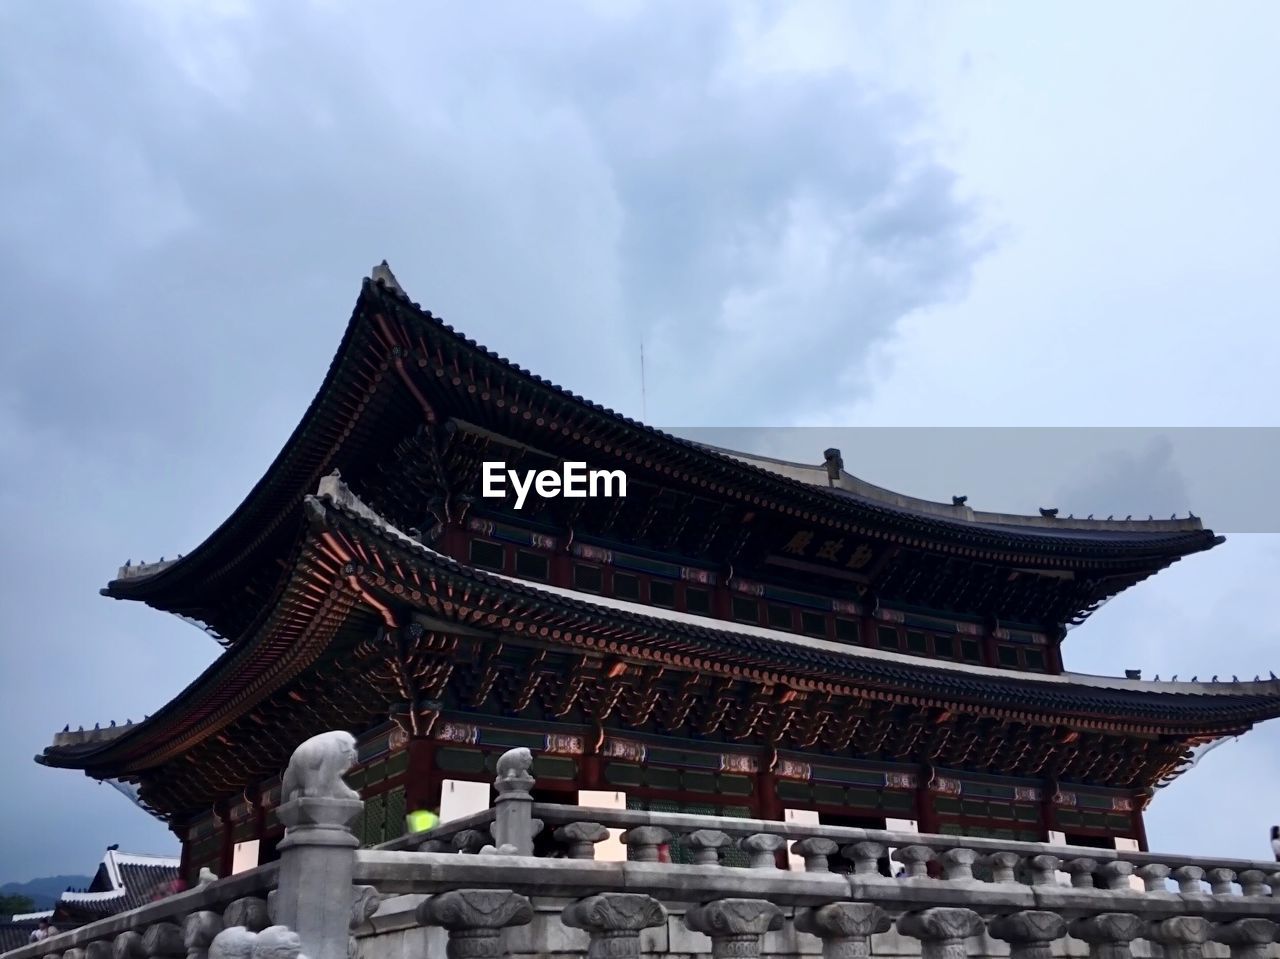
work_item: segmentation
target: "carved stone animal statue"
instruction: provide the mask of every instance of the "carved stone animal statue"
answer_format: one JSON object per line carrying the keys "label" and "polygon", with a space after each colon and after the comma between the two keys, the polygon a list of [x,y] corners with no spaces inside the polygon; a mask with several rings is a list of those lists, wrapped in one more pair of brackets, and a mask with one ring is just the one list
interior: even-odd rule
{"label": "carved stone animal statue", "polygon": [[294,752],[283,778],[281,790],[283,803],[298,798],[315,798],[357,800],[361,797],[343,781],[342,776],[355,764],[357,757],[355,737],[344,731],[329,731],[313,737],[300,744]]}
{"label": "carved stone animal statue", "polygon": [[301,959],[301,941],[297,933],[282,925],[277,925],[266,928],[257,934],[253,952],[253,959]]}
{"label": "carved stone animal statue", "polygon": [[210,944],[208,952],[209,959],[252,959],[257,935],[242,926],[235,926],[223,930],[216,935]]}
{"label": "carved stone animal statue", "polygon": [[518,779],[529,775],[533,759],[531,752],[528,748],[521,747],[508,751],[499,757],[496,766],[496,779],[501,780]]}

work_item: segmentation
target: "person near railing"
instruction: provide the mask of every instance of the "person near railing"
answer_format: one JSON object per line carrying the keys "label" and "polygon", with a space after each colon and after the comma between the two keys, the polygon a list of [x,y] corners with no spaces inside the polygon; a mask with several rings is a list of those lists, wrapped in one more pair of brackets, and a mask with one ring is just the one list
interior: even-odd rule
{"label": "person near railing", "polygon": [[1274,856],[1277,862],[1280,862],[1280,826],[1271,826],[1271,845]]}

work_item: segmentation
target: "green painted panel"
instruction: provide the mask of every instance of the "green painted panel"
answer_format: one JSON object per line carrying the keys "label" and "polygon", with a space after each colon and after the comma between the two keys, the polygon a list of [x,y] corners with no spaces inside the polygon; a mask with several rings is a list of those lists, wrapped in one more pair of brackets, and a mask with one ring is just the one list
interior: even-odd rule
{"label": "green painted panel", "polygon": [[811,765],[812,777],[815,781],[824,781],[864,785],[880,788],[884,787],[885,779],[884,774],[869,771],[818,765]]}
{"label": "green painted panel", "polygon": [[386,762],[386,776],[389,778],[398,775],[407,771],[409,763],[409,757],[408,750],[401,750],[388,758]]}
{"label": "green painted panel", "polygon": [[1111,797],[1105,796],[1093,795],[1085,793],[1077,793],[1077,798],[1078,804],[1081,808],[1111,810],[1113,804]]}
{"label": "green painted panel", "polygon": [[889,811],[908,812],[914,812],[914,800],[912,794],[901,792],[887,791],[882,794],[881,804],[882,808]]}
{"label": "green painted panel", "polygon": [[781,799],[808,803],[812,801],[813,789],[809,784],[790,780],[780,780],[777,784],[777,793]]}
{"label": "green painted panel", "polygon": [[681,789],[681,774],[678,769],[659,767],[649,767],[644,770],[644,781],[647,786],[660,789],[677,790]]}
{"label": "green painted panel", "polygon": [[542,734],[500,729],[482,728],[480,732],[479,741],[486,745],[492,745],[510,748],[523,747],[538,750],[544,749],[546,745],[546,738]]}
{"label": "green painted panel", "polygon": [[683,783],[686,790],[694,792],[707,793],[716,793],[716,777],[710,774],[690,771],[683,774]]}
{"label": "green painted panel", "polygon": [[814,801],[820,804],[832,806],[844,806],[846,802],[846,790],[839,786],[824,784],[815,784],[813,788]]}
{"label": "green painted panel", "polygon": [[577,764],[572,758],[562,757],[535,756],[532,767],[532,773],[536,779],[546,779],[566,781],[573,781],[577,779]]}
{"label": "green painted panel", "polygon": [[872,810],[880,808],[883,794],[878,791],[867,789],[851,787],[845,791],[846,801],[850,807],[859,809]]}
{"label": "green painted panel", "polygon": [[436,753],[436,763],[443,770],[454,772],[480,773],[485,771],[485,756],[477,750],[470,750],[451,747],[440,748]]}
{"label": "green painted panel", "polygon": [[639,786],[642,781],[642,771],[640,767],[633,764],[617,762],[610,762],[605,765],[603,774],[605,781],[613,785],[626,786]]}
{"label": "green painted panel", "polygon": [[703,769],[716,770],[720,769],[721,759],[720,754],[707,752],[678,750],[660,747],[651,747],[646,750],[645,758],[648,764],[669,766],[685,769]]}
{"label": "green painted panel", "polygon": [[385,794],[385,818],[382,843],[399,837],[405,833],[406,826],[405,789],[402,785]]}
{"label": "green painted panel", "polygon": [[748,796],[753,793],[753,782],[751,778],[745,775],[721,774],[718,778],[719,791],[725,795]]}

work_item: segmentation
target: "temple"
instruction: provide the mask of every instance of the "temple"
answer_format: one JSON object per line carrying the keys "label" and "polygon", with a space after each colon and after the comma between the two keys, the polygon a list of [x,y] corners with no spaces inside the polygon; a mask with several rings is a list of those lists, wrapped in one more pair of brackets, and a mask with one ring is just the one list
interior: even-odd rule
{"label": "temple", "polygon": [[[281,828],[268,813],[280,800],[280,776],[294,746],[321,730],[348,728],[359,740],[359,764],[349,779],[366,801],[357,832],[367,846],[399,837],[409,810],[450,808],[469,794],[487,805],[497,755],[516,745],[533,749],[539,800],[1145,850],[1142,812],[1154,793],[1191,763],[1195,751],[1280,714],[1280,682],[1160,682],[1072,673],[1064,668],[1063,638],[1110,597],[1181,559],[1222,542],[1196,519],[1115,522],[989,513],[892,494],[851,476],[834,448],[816,466],[781,462],[679,439],[598,406],[492,354],[410,301],[383,263],[363,285],[341,344],[317,395],[277,458],[235,512],[191,553],[170,562],[126,566],[102,592],[192,620],[226,648],[215,663],[143,723],[61,734],[36,760],[122,785],[182,838],[185,879],[207,866],[220,876],[275,858]],[[576,462],[625,480],[592,496],[560,496],[550,481],[521,502],[509,481],[503,497],[486,496],[485,463],[553,474]]]}

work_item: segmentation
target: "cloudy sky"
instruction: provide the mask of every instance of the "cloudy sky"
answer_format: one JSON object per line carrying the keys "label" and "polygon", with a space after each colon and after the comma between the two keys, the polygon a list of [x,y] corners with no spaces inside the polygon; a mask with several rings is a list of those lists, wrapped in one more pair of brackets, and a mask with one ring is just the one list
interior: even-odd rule
{"label": "cloudy sky", "polygon": [[[103,2],[72,5],[11,0],[0,5],[0,503],[4,529],[0,656],[0,881],[90,870],[108,842],[139,852],[175,849],[170,836],[108,787],[31,763],[56,729],[152,713],[217,654],[211,640],[174,618],[96,595],[120,563],[189,551],[230,512],[273,457],[319,384],[368,267],[387,257],[413,297],[487,345],[595,400],[666,426],[812,427],[815,460],[829,429],[851,426],[1272,426],[1278,375],[1280,63],[1272,54],[1280,13],[1274,4],[703,3],[490,4],[473,17],[461,5]],[[1280,541],[1238,525],[1240,534],[1118,599],[1070,637],[1067,666],[1084,671],[1251,675],[1280,668],[1273,598]],[[1269,857],[1280,723],[1219,749],[1156,801],[1147,823],[1154,848]],[[1106,513],[1110,476],[1082,459],[1012,495],[966,487],[976,506],[1001,509],[1074,494]],[[1130,474],[1150,469],[1162,501],[1187,489],[1157,443],[1130,452]],[[874,483],[894,477],[893,464],[845,453],[847,466]],[[945,458],[934,463],[909,493],[946,494]]]}

